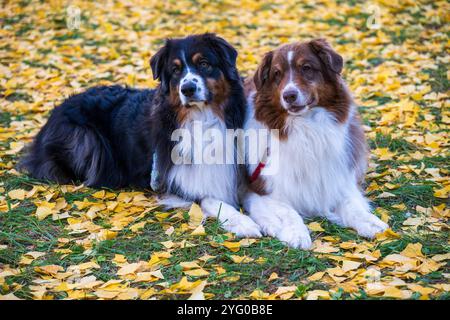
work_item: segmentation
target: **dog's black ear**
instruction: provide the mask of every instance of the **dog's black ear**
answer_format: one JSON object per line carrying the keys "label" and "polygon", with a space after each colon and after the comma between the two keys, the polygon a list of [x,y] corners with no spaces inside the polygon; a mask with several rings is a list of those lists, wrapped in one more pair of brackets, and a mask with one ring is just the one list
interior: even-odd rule
{"label": "dog's black ear", "polygon": [[268,80],[272,62],[273,56],[273,51],[268,51],[264,56],[262,61],[254,75],[254,81],[256,89],[259,90],[263,87],[264,83]]}
{"label": "dog's black ear", "polygon": [[232,80],[239,81],[240,79],[236,66],[236,61],[238,54],[234,47],[223,38],[219,37],[212,33],[207,33],[203,35],[203,39],[208,42],[210,46],[216,53],[224,65],[224,69],[227,74],[226,75]]}
{"label": "dog's black ear", "polygon": [[156,54],[151,57],[150,61],[150,65],[152,70],[153,78],[154,80],[159,79],[163,90],[166,91],[168,90],[168,76],[165,71],[164,67],[167,63],[168,58],[170,50],[170,40],[166,40],[165,45],[156,52]]}
{"label": "dog's black ear", "polygon": [[327,67],[328,69],[337,74],[341,74],[343,67],[343,57],[336,53],[325,39],[316,39],[309,42],[310,46],[313,51]]}

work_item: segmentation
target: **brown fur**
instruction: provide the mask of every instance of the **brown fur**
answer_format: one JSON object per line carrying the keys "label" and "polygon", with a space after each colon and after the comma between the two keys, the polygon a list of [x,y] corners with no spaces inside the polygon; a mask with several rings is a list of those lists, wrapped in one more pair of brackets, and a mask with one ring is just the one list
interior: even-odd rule
{"label": "brown fur", "polygon": [[[212,96],[214,97],[212,101],[204,107],[210,107],[217,116],[224,122],[225,116],[223,106],[225,105],[229,95],[230,87],[226,80],[223,74],[218,80],[208,79],[206,84]],[[177,115],[177,121],[181,124],[188,119],[189,113],[196,107],[187,107],[182,105],[179,96],[179,90],[178,86],[176,87],[171,87],[170,89],[169,100],[175,111]]]}
{"label": "brown fur", "polygon": [[178,123],[183,123],[186,119],[188,115],[190,110],[182,105],[181,102],[178,91],[178,86],[172,87],[171,85],[169,95],[169,101],[171,106],[173,107],[176,114]]}
{"label": "brown fur", "polygon": [[[352,142],[351,147],[349,154],[349,161],[351,166],[356,168],[356,176],[357,182],[360,186],[364,183],[365,179],[366,166],[368,158],[368,147],[363,128],[361,124],[360,116],[356,113],[349,121],[349,137]],[[365,158],[364,164],[366,165],[363,167],[358,167],[358,164],[361,164],[360,158]]]}
{"label": "brown fur", "polygon": [[[250,77],[246,82],[253,82],[253,86],[247,83],[245,87],[249,88],[253,87],[257,90],[254,103],[255,105],[255,118],[259,121],[264,123],[271,129],[278,129],[280,134],[280,139],[286,139],[286,121],[288,114],[286,110],[279,104],[280,96],[280,91],[275,89],[276,83],[269,81],[271,72],[271,68],[274,58],[274,52],[267,52],[265,55],[252,80]],[[275,57],[275,62],[277,61]]]}
{"label": "brown fur", "polygon": [[[352,101],[351,97],[340,75],[343,63],[341,58],[322,38],[308,42],[285,45],[265,55],[253,78],[254,86],[257,91],[255,98],[255,116],[257,120],[263,122],[270,128],[280,130],[280,138],[285,139],[287,135],[286,120],[289,114],[282,106],[280,100],[281,91],[289,80],[290,67],[287,57],[288,51],[293,51],[292,68],[294,72],[292,81],[304,92],[309,93],[310,100],[315,101],[313,105],[320,105],[335,115],[337,121],[341,123],[346,122]],[[304,64],[311,65],[315,71],[309,79],[299,71]],[[247,84],[246,88],[251,88],[251,84]]]}
{"label": "brown fur", "polygon": [[174,59],[173,62],[173,64],[177,66],[181,66],[182,64],[182,62],[178,59]]}
{"label": "brown fur", "polygon": [[268,192],[267,187],[266,180],[261,176],[259,176],[255,181],[251,182],[250,181],[250,177],[247,177],[248,185],[249,189],[255,193],[259,195],[265,195],[269,194],[269,190]]}
{"label": "brown fur", "polygon": [[[280,129],[280,139],[287,139],[288,134],[287,121],[289,114],[283,107],[280,100],[281,92],[289,80],[289,74],[290,68],[288,58],[288,52],[293,50],[292,66],[294,83],[303,92],[309,93],[310,99],[315,102],[310,107],[320,106],[326,109],[334,115],[337,122],[342,123],[349,121],[349,137],[352,142],[349,152],[349,165],[356,168],[357,178],[360,183],[364,181],[365,167],[362,167],[360,159],[367,156],[368,149],[359,117],[357,113],[349,119],[349,112],[353,101],[350,93],[340,75],[343,67],[342,57],[335,52],[325,40],[317,39],[307,42],[284,45],[273,51],[266,53],[253,77],[246,79],[244,88],[247,96],[256,91],[254,102],[256,120],[265,124],[269,129]],[[265,179],[261,176],[249,185],[250,189],[259,194],[267,194]],[[315,71],[307,74],[299,70],[306,64],[310,65]]]}
{"label": "brown fur", "polygon": [[230,91],[230,87],[223,74],[218,80],[212,79],[207,79],[207,85],[208,89],[213,96],[213,100],[211,104],[213,111],[220,119],[224,120],[224,112],[223,107],[229,95]]}
{"label": "brown fur", "polygon": [[196,65],[202,57],[203,57],[201,53],[197,53],[193,55],[192,60]]}

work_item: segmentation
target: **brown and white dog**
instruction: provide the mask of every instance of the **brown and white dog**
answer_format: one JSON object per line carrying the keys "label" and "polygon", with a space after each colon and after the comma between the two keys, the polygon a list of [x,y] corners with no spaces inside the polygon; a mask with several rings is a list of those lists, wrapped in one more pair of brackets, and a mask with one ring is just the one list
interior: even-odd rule
{"label": "brown and white dog", "polygon": [[[363,180],[367,164],[367,147],[356,107],[341,75],[343,60],[323,38],[311,41],[284,45],[265,55],[253,78],[248,79],[245,86],[249,107],[249,112],[245,125],[246,129],[279,129],[277,157],[270,149],[264,163],[248,165],[248,174],[251,178],[250,190],[243,199],[244,207],[254,221],[260,226],[263,233],[277,238],[293,247],[307,248],[311,247],[311,238],[302,218],[317,216],[325,217],[341,226],[354,228],[359,235],[371,238],[389,226],[372,214],[368,201],[361,192],[360,184]],[[277,162],[278,173],[266,174],[267,168]]]}

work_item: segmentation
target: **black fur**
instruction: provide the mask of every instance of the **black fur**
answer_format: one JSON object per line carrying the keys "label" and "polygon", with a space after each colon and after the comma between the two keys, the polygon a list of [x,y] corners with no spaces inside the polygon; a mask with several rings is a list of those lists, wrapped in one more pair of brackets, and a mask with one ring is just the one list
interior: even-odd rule
{"label": "black fur", "polygon": [[150,139],[150,111],[151,101],[154,95],[154,90],[138,90],[116,86],[107,87],[103,86],[88,89],[85,93],[72,96],[54,109],[50,117],[35,139],[30,151],[19,165],[28,171],[35,178],[55,181],[59,183],[69,183],[77,181],[81,181],[90,186],[116,188],[128,186],[144,187],[148,185],[149,174],[152,163],[152,153]]}
{"label": "black fur", "polygon": [[168,58],[178,50],[203,47],[210,52],[216,66],[224,75],[231,89],[225,108],[225,121],[228,128],[242,128],[245,114],[245,98],[241,80],[236,68],[236,51],[224,40],[212,34],[204,34],[168,40],[163,48],[150,60],[154,77],[160,80],[160,84],[156,89],[148,90],[125,88],[120,86],[104,86],[91,88],[80,94],[72,96],[54,109],[46,124],[36,137],[29,151],[20,163],[20,168],[24,168],[35,178],[55,181],[59,183],[83,182],[89,186],[96,187],[121,188],[130,186],[141,188],[149,187],[152,164],[152,155],[156,150],[158,157],[158,171],[163,185],[161,191],[164,191],[164,179],[173,164],[170,155],[174,144],[171,140],[171,133],[179,126],[174,109],[169,100],[170,87],[175,80],[171,74]]}
{"label": "black fur", "polygon": [[[243,87],[243,82],[239,75],[236,65],[237,51],[223,39],[212,34],[207,34],[200,36],[192,36],[182,39],[170,39],[166,41],[165,46],[156,53],[151,60],[151,65],[153,73],[155,79],[159,79],[161,82],[160,86],[155,95],[154,102],[154,116],[152,130],[152,135],[155,139],[155,143],[154,147],[158,155],[158,163],[157,168],[162,178],[162,184],[159,191],[164,192],[166,191],[184,198],[187,192],[180,186],[171,186],[170,190],[166,190],[165,180],[164,178],[168,173],[173,165],[170,156],[175,143],[170,138],[173,131],[180,127],[176,120],[176,114],[168,98],[169,89],[175,85],[178,79],[170,76],[170,62],[171,58],[176,57],[179,51],[188,52],[193,49],[197,51],[203,47],[212,49],[210,59],[224,75],[230,87],[230,93],[225,108],[225,122],[228,129],[235,129],[242,128],[244,123],[246,102]],[[197,201],[198,199],[189,199]]]}

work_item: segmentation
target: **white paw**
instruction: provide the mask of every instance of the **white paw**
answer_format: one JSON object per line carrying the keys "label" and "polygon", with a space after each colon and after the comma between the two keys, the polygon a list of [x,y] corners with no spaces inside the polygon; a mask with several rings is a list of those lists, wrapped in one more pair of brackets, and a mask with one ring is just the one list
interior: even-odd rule
{"label": "white paw", "polygon": [[386,230],[389,226],[384,222],[376,216],[372,214],[363,215],[354,225],[354,228],[359,235],[370,239],[374,238],[377,233],[381,233]]}
{"label": "white paw", "polygon": [[223,227],[228,231],[234,233],[239,237],[261,237],[262,235],[260,231],[260,228],[252,219],[245,215],[241,214],[236,214],[223,223]]}
{"label": "white paw", "polygon": [[302,221],[301,223],[294,224],[289,226],[285,226],[281,229],[277,235],[277,238],[281,241],[287,243],[289,247],[296,248],[300,248],[306,250],[310,249],[312,245],[312,241],[308,230]]}
{"label": "white paw", "polygon": [[257,222],[260,226],[263,234],[274,237],[285,243],[289,246],[295,248],[310,249],[312,244],[311,238],[309,232],[300,215],[294,210],[287,206],[278,204],[275,206],[270,206],[264,215],[259,214],[257,217]]}

